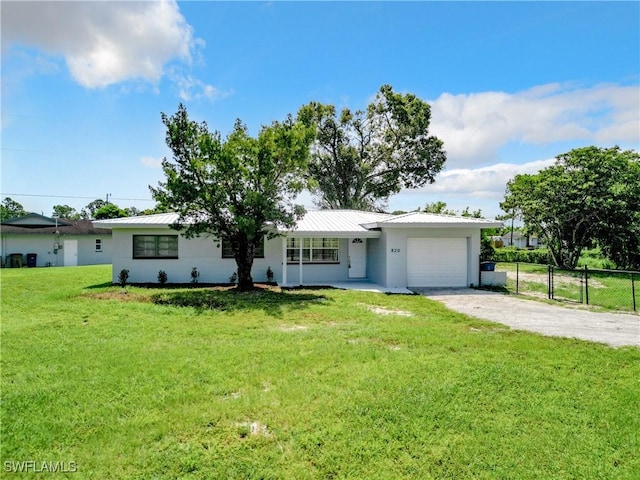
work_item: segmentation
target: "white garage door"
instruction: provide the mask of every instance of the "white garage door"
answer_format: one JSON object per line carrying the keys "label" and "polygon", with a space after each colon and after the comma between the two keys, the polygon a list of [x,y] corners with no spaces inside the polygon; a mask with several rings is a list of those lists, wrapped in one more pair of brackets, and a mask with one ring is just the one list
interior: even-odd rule
{"label": "white garage door", "polygon": [[467,287],[467,238],[407,238],[407,285],[413,287]]}

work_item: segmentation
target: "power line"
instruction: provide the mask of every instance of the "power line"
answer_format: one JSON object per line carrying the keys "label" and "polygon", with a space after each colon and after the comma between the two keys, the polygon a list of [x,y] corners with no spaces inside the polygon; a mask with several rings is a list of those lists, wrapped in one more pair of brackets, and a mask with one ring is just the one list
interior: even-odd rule
{"label": "power line", "polygon": [[[54,198],[77,199],[84,199],[95,200],[98,199],[94,196],[84,196],[62,195],[31,194],[21,193],[0,193],[0,196],[13,196],[36,197]],[[110,193],[108,197],[112,200],[131,201],[147,201],[151,202],[155,200],[152,199],[130,198],[112,197]]]}

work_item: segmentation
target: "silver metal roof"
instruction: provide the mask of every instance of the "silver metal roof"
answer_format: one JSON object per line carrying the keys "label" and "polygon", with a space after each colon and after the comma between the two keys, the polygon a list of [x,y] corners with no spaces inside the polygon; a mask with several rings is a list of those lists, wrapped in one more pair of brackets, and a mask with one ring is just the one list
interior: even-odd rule
{"label": "silver metal roof", "polygon": [[480,218],[467,217],[444,215],[421,212],[409,212],[409,213],[398,215],[394,215],[389,218],[379,221],[368,223],[364,225],[367,228],[380,228],[387,227],[391,228],[406,227],[469,227],[490,228],[503,226],[501,222]]}
{"label": "silver metal roof", "polygon": [[373,238],[380,236],[380,232],[362,226],[367,223],[382,221],[392,217],[392,215],[381,213],[350,210],[318,210],[316,211],[308,211],[302,219],[298,221],[295,229],[291,230],[287,230],[281,229],[282,232],[286,232],[291,236],[307,235],[305,236],[321,235],[329,233],[333,236],[340,237],[359,236]]}
{"label": "silver metal roof", "polygon": [[94,226],[101,228],[128,227],[136,227],[143,226],[150,227],[167,226],[174,223],[178,220],[179,216],[177,213],[160,213],[162,214],[145,215],[110,219],[96,220],[93,221]]}
{"label": "silver metal roof", "polygon": [[[425,227],[471,227],[488,228],[502,226],[501,222],[492,220],[441,215],[419,212],[414,212],[398,215],[350,210],[312,210],[307,212],[303,218],[298,221],[296,226],[293,230],[280,229],[281,233],[286,233],[290,236],[317,236],[329,234],[335,237],[350,237],[357,236],[373,238],[378,237],[380,228],[393,228],[406,227],[410,228]],[[92,221],[96,228],[147,228],[168,226],[176,222],[180,216],[176,213],[163,213],[159,214]]]}

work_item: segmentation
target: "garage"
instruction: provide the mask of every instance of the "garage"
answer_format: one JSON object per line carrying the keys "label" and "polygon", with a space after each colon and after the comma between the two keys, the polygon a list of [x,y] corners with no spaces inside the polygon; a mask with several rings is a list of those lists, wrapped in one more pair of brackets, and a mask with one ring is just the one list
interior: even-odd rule
{"label": "garage", "polygon": [[413,287],[463,287],[468,286],[468,267],[467,240],[466,236],[457,238],[407,238],[407,285]]}

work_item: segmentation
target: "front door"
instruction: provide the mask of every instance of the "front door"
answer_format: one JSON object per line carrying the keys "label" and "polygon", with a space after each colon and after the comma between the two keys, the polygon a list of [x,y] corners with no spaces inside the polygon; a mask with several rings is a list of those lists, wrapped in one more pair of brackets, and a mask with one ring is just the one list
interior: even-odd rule
{"label": "front door", "polygon": [[349,247],[349,278],[362,278],[366,277],[366,239],[355,238],[350,240]]}
{"label": "front door", "polygon": [[78,266],[78,240],[64,240],[63,248],[64,256],[64,266]]}

